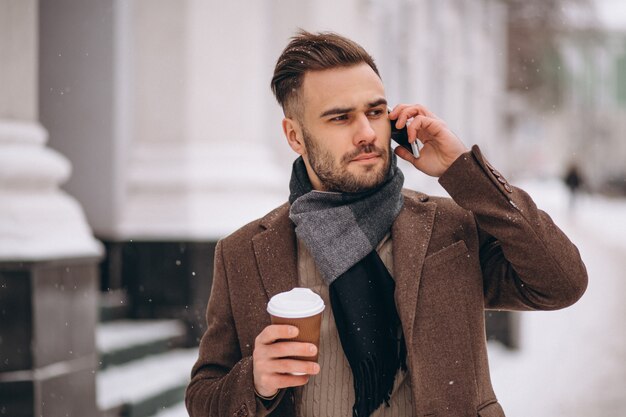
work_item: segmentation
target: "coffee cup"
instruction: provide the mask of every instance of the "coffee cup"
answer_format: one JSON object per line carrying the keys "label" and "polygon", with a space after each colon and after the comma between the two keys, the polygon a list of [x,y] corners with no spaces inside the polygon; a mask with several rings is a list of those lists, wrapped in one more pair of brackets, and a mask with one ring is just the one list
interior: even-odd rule
{"label": "coffee cup", "polygon": [[[298,337],[291,339],[287,339],[284,341],[292,341],[305,342],[315,344],[319,351],[320,330],[322,313],[325,307],[324,303],[321,297],[310,289],[297,287],[289,291],[277,294],[272,297],[268,303],[267,310],[271,317],[272,324],[291,325],[299,328]],[[299,357],[290,357],[293,359],[312,361],[318,362],[318,353],[314,356]]]}

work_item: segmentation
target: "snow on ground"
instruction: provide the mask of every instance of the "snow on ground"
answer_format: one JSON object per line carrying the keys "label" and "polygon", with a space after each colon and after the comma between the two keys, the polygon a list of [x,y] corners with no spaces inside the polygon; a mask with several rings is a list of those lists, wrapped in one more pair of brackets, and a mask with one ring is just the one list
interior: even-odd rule
{"label": "snow on ground", "polygon": [[151,417],[189,417],[186,409],[184,403],[180,403],[176,405],[165,409],[164,409]]}
{"label": "snow on ground", "polygon": [[519,351],[509,351],[496,343],[489,343],[490,364],[495,391],[508,417],[626,417],[626,305],[622,299],[626,292],[626,246],[626,201],[593,196],[582,196],[571,213],[567,208],[568,204],[567,193],[559,183],[529,183],[521,186],[532,195],[539,207],[546,210],[579,248],[589,273],[589,287],[582,299],[570,308],[554,312],[540,312],[520,313],[521,347]]}
{"label": "snow on ground", "polygon": [[100,352],[111,352],[126,347],[149,343],[167,338],[181,337],[185,335],[185,326],[180,320],[118,320],[113,322],[100,324],[96,331],[96,344]]}
{"label": "snow on ground", "polygon": [[197,358],[197,349],[182,349],[159,355],[154,355],[141,360],[138,360],[124,366],[107,368],[97,374],[97,399],[100,409],[105,410],[122,403],[133,403],[141,401],[174,386],[185,384],[189,381],[189,377],[192,366]]}

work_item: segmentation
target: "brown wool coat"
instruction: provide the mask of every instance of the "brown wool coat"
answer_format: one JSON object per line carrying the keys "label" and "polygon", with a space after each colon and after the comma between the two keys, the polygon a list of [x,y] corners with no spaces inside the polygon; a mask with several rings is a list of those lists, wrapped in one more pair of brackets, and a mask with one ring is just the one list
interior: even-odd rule
{"label": "brown wool coat", "polygon": [[[497,401],[490,382],[485,338],[484,309],[529,310],[551,310],[566,307],[579,299],[586,289],[587,273],[577,249],[544,212],[539,211],[527,193],[511,186],[484,158],[477,146],[459,158],[439,180],[453,199],[434,197],[406,190],[404,207],[392,227],[395,297],[408,349],[407,359],[416,416],[483,417],[503,417],[504,413]],[[219,242],[216,251],[214,281],[207,312],[208,327],[200,345],[199,358],[193,369],[186,396],[187,406],[191,417],[264,416],[296,416],[300,389],[284,390],[268,411],[258,403],[253,392],[252,357],[255,337],[271,322],[265,310],[269,298],[276,293],[289,290],[298,284],[295,228],[288,216],[289,206],[285,204]]]}

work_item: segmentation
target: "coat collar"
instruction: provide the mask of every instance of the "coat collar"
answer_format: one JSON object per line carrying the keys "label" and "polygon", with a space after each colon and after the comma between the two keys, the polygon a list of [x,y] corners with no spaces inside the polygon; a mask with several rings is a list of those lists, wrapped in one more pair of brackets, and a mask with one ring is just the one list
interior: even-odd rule
{"label": "coat collar", "polygon": [[396,305],[402,324],[406,342],[411,343],[417,304],[417,300],[423,264],[431,235],[436,211],[436,203],[428,201],[428,196],[423,194],[410,191],[405,191],[404,196],[404,206],[393,225],[391,230],[392,240],[393,274],[396,284],[395,295]]}
{"label": "coat collar", "polygon": [[289,218],[289,209],[290,205],[286,203],[276,209],[260,220],[260,224],[265,230],[253,237],[252,241],[259,271],[268,299],[281,292],[289,291],[298,285],[297,250],[297,243],[294,225]]}
{"label": "coat collar", "polygon": [[[395,298],[398,312],[402,322],[406,340],[412,340],[412,332],[422,267],[432,230],[435,214],[436,204],[428,201],[428,197],[423,194],[405,190],[403,208],[393,224],[391,231],[394,269],[393,273],[396,284]],[[281,292],[288,291],[298,285],[297,244],[294,225],[289,218],[289,204],[286,203],[262,218],[260,224],[265,230],[254,236],[252,240],[259,271],[268,299]]]}

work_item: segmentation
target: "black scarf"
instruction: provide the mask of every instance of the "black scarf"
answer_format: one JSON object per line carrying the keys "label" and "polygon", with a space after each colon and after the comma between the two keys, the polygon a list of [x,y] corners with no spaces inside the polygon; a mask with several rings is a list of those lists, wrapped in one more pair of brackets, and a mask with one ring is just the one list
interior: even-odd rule
{"label": "black scarf", "polygon": [[321,192],[313,190],[301,157],[294,162],[290,184],[290,217],[296,226],[296,234],[309,249],[324,280],[329,286],[330,299],[340,340],[353,374],[355,394],[353,417],[367,417],[384,402],[388,403],[398,369],[405,366],[406,349],[394,300],[395,283],[376,251],[376,247],[387,233],[402,207],[403,201],[401,190],[404,178],[396,163],[396,157],[392,154],[392,163],[385,182],[374,189],[359,193]]}

